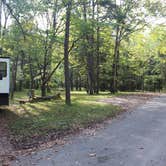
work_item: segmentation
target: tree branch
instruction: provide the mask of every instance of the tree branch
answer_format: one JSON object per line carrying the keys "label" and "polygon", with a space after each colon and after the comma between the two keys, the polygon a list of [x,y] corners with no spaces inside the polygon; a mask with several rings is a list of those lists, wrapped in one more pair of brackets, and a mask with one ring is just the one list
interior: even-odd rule
{"label": "tree branch", "polygon": [[[65,59],[63,58],[62,58],[55,67],[49,75],[45,80],[43,84],[46,84],[51,78],[55,72],[59,67],[63,61]],[[70,53],[74,47],[76,43],[81,39],[79,38],[73,41],[71,46],[68,51],[69,55]]]}
{"label": "tree branch", "polygon": [[23,35],[25,41],[26,36],[25,35],[25,34],[24,30],[21,24],[18,19],[14,14],[12,9],[8,3],[7,4],[5,0],[2,0],[2,2],[7,8],[12,16],[16,21],[21,30],[21,31]]}

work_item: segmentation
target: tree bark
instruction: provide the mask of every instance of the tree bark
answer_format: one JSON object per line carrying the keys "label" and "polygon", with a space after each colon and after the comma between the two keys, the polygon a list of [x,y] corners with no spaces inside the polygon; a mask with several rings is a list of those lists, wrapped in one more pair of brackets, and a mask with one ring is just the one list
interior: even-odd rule
{"label": "tree bark", "polygon": [[2,36],[2,1],[0,1],[0,40]]}
{"label": "tree bark", "polygon": [[70,0],[69,1],[67,4],[66,9],[66,16],[65,31],[64,47],[64,67],[65,83],[65,102],[67,105],[71,105],[70,90],[70,79],[69,64],[69,45],[70,29],[70,23],[71,13],[72,1]]}
{"label": "tree bark", "polygon": [[[98,24],[97,27],[97,49],[96,47],[97,53],[97,58],[96,62],[97,60],[96,65],[96,94],[99,94],[99,90],[100,82],[99,78],[100,70],[100,65],[99,67],[100,63],[100,28]],[[97,25],[99,22],[99,7],[98,0],[97,1]]]}
{"label": "tree bark", "polygon": [[13,63],[12,70],[12,78],[11,91],[11,96],[10,96],[12,100],[14,97],[14,93],[16,90],[16,84],[17,72],[18,60],[19,56],[17,56],[14,61]]}
{"label": "tree bark", "polygon": [[[21,51],[21,55],[20,64],[21,71],[23,74],[24,61],[24,51]],[[22,91],[23,85],[23,78],[21,78],[21,80],[19,82],[19,91]]]}
{"label": "tree bark", "polygon": [[[85,34],[86,40],[88,44],[87,48],[86,49],[86,53],[87,69],[87,73],[88,79],[86,80],[88,80],[87,84],[88,84],[87,88],[87,92],[91,95],[93,95],[95,90],[95,86],[94,71],[94,37],[92,33],[92,32],[89,34]],[[87,22],[87,9],[86,2],[84,2],[83,6],[84,16],[84,20],[86,24]],[[92,11],[93,9],[92,17],[93,22],[94,20],[94,0],[92,3]]]}
{"label": "tree bark", "polygon": [[71,67],[70,74],[70,79],[71,91],[75,90],[74,89],[73,78],[73,69]]}
{"label": "tree bark", "polygon": [[112,78],[110,90],[112,93],[116,93],[118,90],[117,86],[118,82],[118,73],[119,53],[120,42],[119,37],[119,27],[117,24],[116,32],[116,36],[114,50],[113,64],[112,67]]}

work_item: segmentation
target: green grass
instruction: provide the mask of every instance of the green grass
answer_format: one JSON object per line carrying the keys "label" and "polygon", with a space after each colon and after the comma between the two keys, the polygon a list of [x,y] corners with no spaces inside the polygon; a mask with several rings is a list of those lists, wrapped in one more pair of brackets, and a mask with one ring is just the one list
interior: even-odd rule
{"label": "green grass", "polygon": [[[29,103],[22,105],[16,105],[12,111],[15,115],[10,124],[10,128],[12,133],[15,138],[19,139],[23,139],[27,137],[32,137],[37,135],[40,136],[44,135],[52,131],[64,132],[66,131],[73,130],[86,127],[92,124],[101,122],[109,118],[116,116],[120,112],[120,108],[113,106],[109,104],[98,102],[98,99],[111,97],[111,95],[107,93],[103,93],[99,95],[90,96],[83,92],[72,92],[72,105],[68,106],[64,104],[64,97],[62,96],[63,99],[58,101],[54,101],[34,103]],[[15,98],[20,98],[24,97],[23,93],[17,93]]]}

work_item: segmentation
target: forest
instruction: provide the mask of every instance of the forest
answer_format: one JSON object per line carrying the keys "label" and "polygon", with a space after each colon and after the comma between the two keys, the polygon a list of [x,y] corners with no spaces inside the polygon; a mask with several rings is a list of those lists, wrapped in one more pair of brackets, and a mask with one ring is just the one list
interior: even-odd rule
{"label": "forest", "polygon": [[66,104],[71,105],[70,93],[74,90],[81,91],[85,91],[90,95],[98,94],[102,91],[108,91],[113,94],[122,91],[149,91],[158,92],[163,91],[166,87],[166,24],[165,20],[166,12],[166,7],[163,0],[68,0],[0,0],[0,57],[10,57],[11,61],[11,99],[13,99],[15,92],[27,90],[39,90],[42,98],[52,91],[65,91],[65,98]]}

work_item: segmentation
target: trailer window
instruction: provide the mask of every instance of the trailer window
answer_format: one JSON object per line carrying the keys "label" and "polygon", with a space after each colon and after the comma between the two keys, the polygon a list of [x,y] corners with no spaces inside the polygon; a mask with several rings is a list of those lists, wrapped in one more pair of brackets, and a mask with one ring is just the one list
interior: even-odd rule
{"label": "trailer window", "polygon": [[0,62],[0,76],[2,77],[6,77],[7,75],[7,63],[5,62]]}

